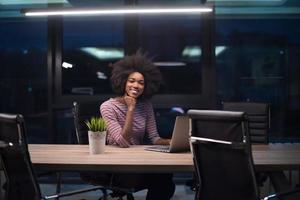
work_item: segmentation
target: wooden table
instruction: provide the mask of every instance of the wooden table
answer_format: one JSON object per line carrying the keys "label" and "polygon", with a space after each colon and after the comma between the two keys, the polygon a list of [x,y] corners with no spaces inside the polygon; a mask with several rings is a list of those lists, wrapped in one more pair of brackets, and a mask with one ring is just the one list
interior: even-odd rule
{"label": "wooden table", "polygon": [[294,170],[300,170],[300,143],[272,143],[268,145],[253,145],[252,148],[253,158],[255,166],[255,169],[259,171],[271,171]]}
{"label": "wooden table", "polygon": [[[181,153],[164,153],[147,151],[143,150],[145,146],[132,146],[129,148],[121,148],[113,146],[107,146],[104,154],[91,155],[89,154],[88,145],[62,145],[40,144],[30,144],[29,149],[32,162],[36,168],[48,170],[71,171],[95,171],[124,172],[190,172],[194,171],[191,152]],[[275,170],[300,170],[300,144],[271,144],[269,145],[253,145],[252,150],[256,170],[270,171]]]}

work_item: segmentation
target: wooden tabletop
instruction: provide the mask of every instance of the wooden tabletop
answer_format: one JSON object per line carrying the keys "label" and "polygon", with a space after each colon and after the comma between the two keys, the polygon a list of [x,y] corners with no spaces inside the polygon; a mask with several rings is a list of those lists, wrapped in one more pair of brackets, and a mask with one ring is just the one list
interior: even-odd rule
{"label": "wooden tabletop", "polygon": [[[114,146],[106,146],[105,153],[103,154],[91,155],[89,153],[88,145],[64,145],[42,144],[30,144],[29,149],[32,162],[34,166],[40,169],[50,170],[81,171],[92,171],[129,172],[190,172],[194,171],[191,152],[181,153],[164,153],[148,151],[144,150],[145,146],[139,145],[128,148],[121,148]],[[255,166],[256,170],[291,170],[300,169],[300,144],[272,144],[268,145],[254,145],[252,149]]]}
{"label": "wooden tabletop", "polygon": [[265,171],[291,170],[300,170],[300,143],[272,143],[268,145],[253,145],[252,148],[253,158],[256,170]]}

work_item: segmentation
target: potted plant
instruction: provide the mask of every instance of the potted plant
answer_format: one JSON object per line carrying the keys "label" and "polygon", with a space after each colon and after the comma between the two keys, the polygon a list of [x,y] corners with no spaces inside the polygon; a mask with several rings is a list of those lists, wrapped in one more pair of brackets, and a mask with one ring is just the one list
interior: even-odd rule
{"label": "potted plant", "polygon": [[106,136],[107,124],[103,118],[101,117],[93,117],[89,120],[85,121],[85,125],[86,124],[88,128],[89,148],[90,154],[95,154],[104,153],[104,151],[106,140]]}

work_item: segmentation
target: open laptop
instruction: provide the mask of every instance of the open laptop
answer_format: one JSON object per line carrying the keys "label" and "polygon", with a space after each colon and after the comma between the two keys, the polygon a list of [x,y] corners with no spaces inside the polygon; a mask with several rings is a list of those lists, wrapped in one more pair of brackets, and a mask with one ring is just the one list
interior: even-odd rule
{"label": "open laptop", "polygon": [[154,145],[145,147],[145,150],[163,152],[173,153],[174,152],[181,152],[188,151],[190,150],[189,139],[189,117],[187,116],[177,116],[176,118],[171,140],[170,145]]}

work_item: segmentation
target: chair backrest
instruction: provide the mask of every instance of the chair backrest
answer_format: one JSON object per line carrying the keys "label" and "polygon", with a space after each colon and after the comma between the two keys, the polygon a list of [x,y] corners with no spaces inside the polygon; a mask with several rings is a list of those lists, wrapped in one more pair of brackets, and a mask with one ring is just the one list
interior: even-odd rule
{"label": "chair backrest", "polygon": [[90,119],[91,117],[96,116],[100,116],[100,108],[101,102],[97,101],[91,101],[89,102],[73,102],[73,112],[75,129],[78,143],[81,144],[88,144],[88,129],[85,123],[85,121]]}
{"label": "chair backrest", "polygon": [[6,199],[11,200],[27,200],[29,199],[34,200],[41,199],[41,194],[34,170],[33,169],[28,150],[26,135],[26,129],[24,120],[22,116],[23,115],[0,114],[0,141],[1,145],[0,150],[1,156],[1,160],[5,174],[7,179],[6,192]]}
{"label": "chair backrest", "polygon": [[251,143],[265,143],[265,144],[269,142],[269,139],[268,135],[270,126],[270,108],[269,104],[265,103],[249,102],[224,102],[223,105],[223,110],[234,111],[239,111],[246,112],[248,116],[249,120],[250,138]]}
{"label": "chair backrest", "polygon": [[259,196],[258,187],[257,187],[254,173],[253,162],[249,138],[247,116],[244,112],[236,112],[207,110],[189,110],[188,115],[191,119],[191,148],[199,186],[197,190],[195,199],[208,200],[230,199],[231,200],[256,200]]}

